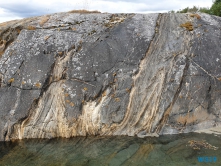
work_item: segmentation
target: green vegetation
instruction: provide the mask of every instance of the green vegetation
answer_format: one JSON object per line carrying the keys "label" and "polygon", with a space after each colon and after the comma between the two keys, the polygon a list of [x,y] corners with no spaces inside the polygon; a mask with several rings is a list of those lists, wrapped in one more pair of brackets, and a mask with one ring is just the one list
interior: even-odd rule
{"label": "green vegetation", "polygon": [[210,14],[218,16],[221,16],[221,0],[215,0],[211,8],[210,9]]}
{"label": "green vegetation", "polygon": [[214,0],[213,5],[209,8],[203,7],[199,7],[193,6],[192,8],[188,7],[184,8],[185,9],[181,9],[177,11],[172,10],[168,12],[171,13],[193,13],[200,12],[209,14],[219,16],[221,16],[221,0]]}

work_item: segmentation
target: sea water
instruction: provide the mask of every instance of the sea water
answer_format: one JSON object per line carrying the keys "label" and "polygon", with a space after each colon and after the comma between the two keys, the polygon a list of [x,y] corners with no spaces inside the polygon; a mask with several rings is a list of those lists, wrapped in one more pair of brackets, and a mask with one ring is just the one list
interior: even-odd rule
{"label": "sea water", "polygon": [[[3,166],[67,166],[120,166],[118,165],[127,166],[183,166],[214,165],[221,166],[221,137],[218,135],[190,133],[191,134],[169,135],[157,137],[151,137],[141,138],[124,136],[98,137],[78,137],[67,139],[62,138],[48,139],[35,139],[21,140],[10,142],[0,142],[0,165]],[[217,148],[215,149],[209,149],[202,146],[197,149],[190,146],[189,142],[194,140],[195,141],[203,141]]]}

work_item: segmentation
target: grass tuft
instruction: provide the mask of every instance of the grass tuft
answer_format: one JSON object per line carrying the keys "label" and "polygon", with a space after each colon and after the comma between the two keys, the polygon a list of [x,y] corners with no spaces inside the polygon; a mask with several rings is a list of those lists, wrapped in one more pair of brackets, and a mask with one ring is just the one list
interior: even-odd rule
{"label": "grass tuft", "polygon": [[32,26],[29,25],[27,28],[29,30],[36,30],[36,27]]}
{"label": "grass tuft", "polygon": [[41,27],[48,21],[50,17],[49,16],[46,16],[42,17],[39,23],[39,24]]}

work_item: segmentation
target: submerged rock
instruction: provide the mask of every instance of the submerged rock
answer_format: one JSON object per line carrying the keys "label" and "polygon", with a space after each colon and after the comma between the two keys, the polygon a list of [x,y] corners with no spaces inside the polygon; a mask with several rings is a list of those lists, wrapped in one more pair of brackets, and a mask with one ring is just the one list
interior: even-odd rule
{"label": "submerged rock", "polygon": [[14,21],[0,24],[0,110],[0,140],[5,140],[29,138],[42,138],[67,137],[93,135],[125,135],[142,137],[192,132],[221,126],[220,118],[221,74],[221,49],[219,45],[220,36],[221,18],[201,13],[195,17],[189,14],[108,14],[92,13],[88,14],[72,13],[59,13],[56,14]]}

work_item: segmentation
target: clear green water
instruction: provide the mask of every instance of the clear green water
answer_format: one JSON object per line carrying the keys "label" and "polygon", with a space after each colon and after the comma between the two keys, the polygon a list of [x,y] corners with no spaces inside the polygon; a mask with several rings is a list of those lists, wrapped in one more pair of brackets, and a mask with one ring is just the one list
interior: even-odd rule
{"label": "clear green water", "polygon": [[[183,135],[178,135],[162,136],[158,138],[151,138],[123,137],[80,137],[68,139],[63,139],[61,138],[49,140],[45,139],[35,139],[10,142],[0,142],[0,166],[43,166],[119,166],[117,165],[127,166],[183,166],[214,165],[221,166],[221,137],[207,134],[185,134]],[[188,143],[191,140],[205,140],[210,144],[220,148],[217,150],[200,148],[200,150],[195,150],[190,147]],[[215,162],[198,162],[198,156],[215,156],[218,160]]]}

